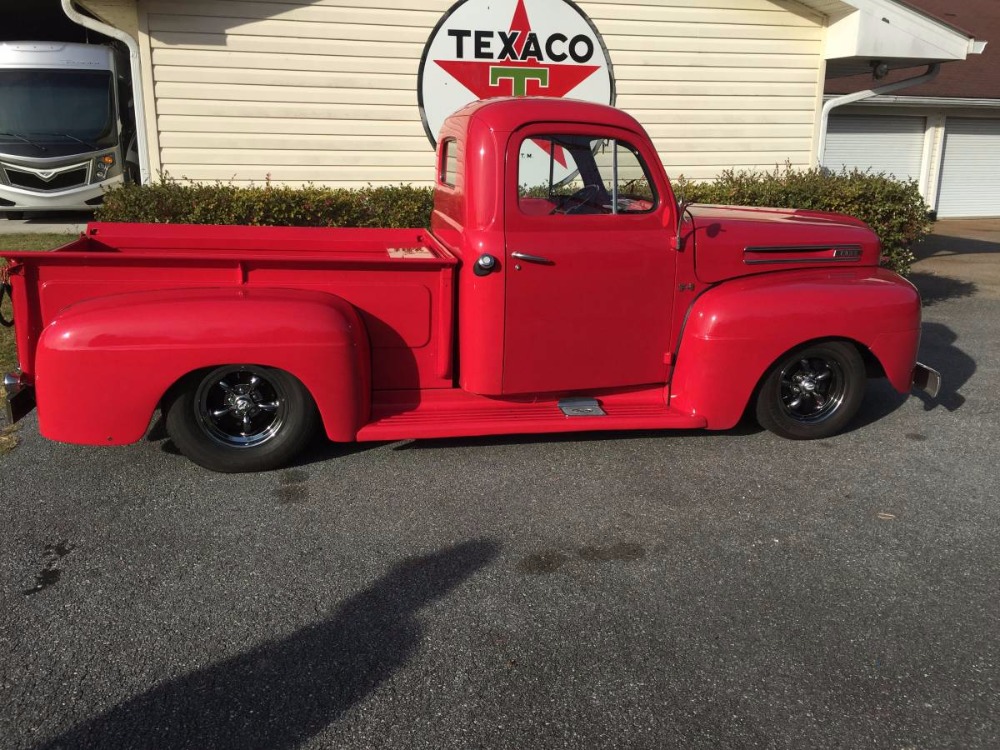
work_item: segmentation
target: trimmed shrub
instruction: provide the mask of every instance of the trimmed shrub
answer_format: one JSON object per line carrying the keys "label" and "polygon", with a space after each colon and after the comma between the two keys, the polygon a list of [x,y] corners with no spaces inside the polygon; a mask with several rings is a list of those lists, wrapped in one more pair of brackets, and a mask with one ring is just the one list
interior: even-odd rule
{"label": "trimmed shrub", "polygon": [[223,183],[199,184],[167,179],[161,182],[144,186],[126,185],[110,190],[95,216],[98,221],[121,222],[225,224],[321,227],[372,227],[395,228],[426,227],[429,221],[433,200],[432,189],[404,185],[343,189],[310,186],[298,188],[269,185],[242,187]]}
{"label": "trimmed shrub", "polygon": [[[433,204],[433,190],[405,185],[344,189],[263,185],[243,187],[223,183],[203,184],[167,179],[148,186],[125,185],[109,191],[96,216],[99,221],[335,227],[373,227],[394,228],[427,227]],[[853,215],[868,223],[881,239],[887,267],[905,275],[914,259],[909,247],[928,233],[930,225],[925,204],[914,181],[902,182],[885,175],[855,170],[836,173],[816,169],[799,171],[786,166],[769,172],[725,171],[715,182],[693,183],[680,178],[675,184],[675,195],[699,203],[810,209]]]}
{"label": "trimmed shrub", "polygon": [[915,181],[899,181],[883,173],[877,174],[856,169],[837,173],[819,169],[796,170],[787,165],[769,172],[727,170],[713,182],[699,183],[688,182],[681,178],[674,185],[676,197],[699,203],[805,209],[834,212],[856,217],[866,222],[880,238],[887,267],[901,274],[907,274],[914,259],[910,247],[929,232],[931,225],[928,210]]}

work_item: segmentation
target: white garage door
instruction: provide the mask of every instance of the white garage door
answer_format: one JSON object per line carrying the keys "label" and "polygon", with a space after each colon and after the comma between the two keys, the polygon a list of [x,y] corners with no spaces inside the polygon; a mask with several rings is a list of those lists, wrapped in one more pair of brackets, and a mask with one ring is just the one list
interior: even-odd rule
{"label": "white garage door", "polygon": [[946,122],[946,133],[937,209],[938,217],[957,217],[1000,216],[1000,120],[948,118]]}
{"label": "white garage door", "polygon": [[837,171],[844,167],[890,174],[900,179],[920,179],[924,142],[925,118],[910,116],[886,116],[834,115],[829,119],[827,141],[823,163],[828,168]]}

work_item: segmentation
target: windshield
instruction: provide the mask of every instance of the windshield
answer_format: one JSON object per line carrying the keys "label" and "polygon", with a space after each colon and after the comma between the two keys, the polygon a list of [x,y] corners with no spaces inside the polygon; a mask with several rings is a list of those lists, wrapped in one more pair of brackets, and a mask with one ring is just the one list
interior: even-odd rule
{"label": "windshield", "polygon": [[26,138],[35,143],[87,143],[101,148],[115,145],[112,74],[108,71],[72,70],[0,70],[0,142],[24,142]]}

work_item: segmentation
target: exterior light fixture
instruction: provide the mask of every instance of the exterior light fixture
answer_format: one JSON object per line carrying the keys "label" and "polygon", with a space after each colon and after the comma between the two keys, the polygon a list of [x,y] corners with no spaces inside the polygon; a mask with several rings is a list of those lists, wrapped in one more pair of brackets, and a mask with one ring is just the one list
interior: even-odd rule
{"label": "exterior light fixture", "polygon": [[872,76],[874,80],[880,80],[886,77],[890,69],[889,65],[879,60],[873,60],[870,64],[872,71]]}

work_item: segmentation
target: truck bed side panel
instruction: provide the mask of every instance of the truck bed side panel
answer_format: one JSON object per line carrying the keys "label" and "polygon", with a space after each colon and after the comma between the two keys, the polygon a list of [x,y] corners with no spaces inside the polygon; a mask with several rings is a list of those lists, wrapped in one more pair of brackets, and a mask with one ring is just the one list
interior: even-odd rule
{"label": "truck bed side panel", "polygon": [[[66,307],[88,299],[159,289],[296,289],[335,294],[357,307],[370,337],[375,389],[450,388],[453,316],[452,281],[455,259],[424,230],[371,230],[256,227],[220,227],[93,224],[86,238],[57,252],[9,254],[27,280],[20,286],[39,290],[26,317],[29,330],[18,334],[27,344],[18,350],[29,352],[41,329]],[[30,355],[22,357],[22,367],[30,374],[33,369]]]}

